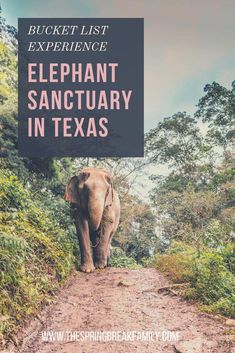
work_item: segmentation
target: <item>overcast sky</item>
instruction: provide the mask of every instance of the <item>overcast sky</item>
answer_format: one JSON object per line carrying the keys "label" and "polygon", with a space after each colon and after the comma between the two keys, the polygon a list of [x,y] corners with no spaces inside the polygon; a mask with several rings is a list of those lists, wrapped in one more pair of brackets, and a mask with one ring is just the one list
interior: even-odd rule
{"label": "overcast sky", "polygon": [[235,47],[234,43],[235,29],[234,15],[235,11],[235,0],[229,0],[107,0],[2,0],[2,13],[9,23],[17,27],[17,17],[144,17],[145,21],[145,130],[155,127],[158,121],[179,111],[193,112],[199,99],[203,94],[203,88],[206,83],[216,81],[229,87],[235,76]]}

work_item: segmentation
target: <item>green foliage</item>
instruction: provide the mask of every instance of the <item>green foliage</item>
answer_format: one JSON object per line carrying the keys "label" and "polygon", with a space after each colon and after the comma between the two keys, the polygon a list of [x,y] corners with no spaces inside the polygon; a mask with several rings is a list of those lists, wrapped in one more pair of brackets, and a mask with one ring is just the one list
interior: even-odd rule
{"label": "green foliage", "polygon": [[1,201],[0,210],[3,211],[7,211],[11,209],[22,209],[27,206],[29,194],[18,180],[16,176],[9,174],[11,173],[4,174],[6,173],[1,173],[0,176],[0,193]]}
{"label": "green foliage", "polygon": [[47,302],[50,296],[56,289],[59,283],[65,279],[70,272],[74,265],[73,249],[74,245],[69,233],[67,229],[62,227],[56,219],[52,217],[45,207],[40,207],[40,204],[31,190],[23,186],[21,182],[13,175],[9,172],[0,172],[0,193],[2,202],[0,210],[0,245],[1,249],[0,258],[0,314],[6,318],[0,328],[0,334],[12,331],[15,325],[27,315],[37,311],[43,303]]}
{"label": "green foliage", "polygon": [[215,251],[204,250],[195,260],[193,267],[193,274],[191,280],[191,284],[194,290],[192,297],[198,300],[207,305],[212,304],[216,302],[222,298],[231,298],[235,290],[235,278],[226,268],[222,256]]}
{"label": "green foliage", "polygon": [[169,249],[163,254],[156,254],[153,262],[153,266],[168,274],[171,279],[175,282],[180,283],[187,282],[191,278],[192,274],[191,266],[189,266],[195,253],[195,249],[187,244],[181,242],[173,241]]}
{"label": "green foliage", "polygon": [[164,118],[163,122],[160,122],[156,128],[151,130],[146,136],[146,150],[148,157],[154,163],[167,163],[168,167],[177,171],[183,176],[193,177],[193,174],[196,170],[196,168],[201,159],[208,155],[211,149],[209,145],[204,143],[204,142],[195,118],[191,117],[184,112],[182,113],[178,113],[170,117]]}
{"label": "green foliage", "polygon": [[117,247],[113,247],[111,253],[110,261],[110,265],[113,267],[122,268],[137,269],[140,267],[132,257],[128,257],[122,249]]}
{"label": "green foliage", "polygon": [[[17,148],[17,57],[13,49],[0,41],[0,59],[1,63],[0,76],[0,156],[5,158],[0,159],[0,195],[1,199],[0,212],[0,312],[1,316],[0,333],[10,332],[27,315],[33,313],[44,303],[48,301],[60,282],[64,280],[74,266],[74,252],[78,252],[77,238],[70,214],[70,209],[63,199],[64,185],[74,172],[88,165],[99,166],[112,170],[115,176],[114,185],[120,196],[122,208],[120,226],[113,242],[115,246],[111,254],[110,265],[117,267],[138,268],[137,262],[146,266],[156,249],[164,249],[170,245],[165,253],[155,255],[153,265],[169,274],[173,281],[191,284],[185,296],[200,302],[207,311],[218,312],[228,316],[234,316],[235,307],[234,290],[235,254],[234,236],[235,228],[235,182],[234,153],[228,149],[234,144],[235,83],[230,90],[215,82],[205,87],[205,94],[199,102],[197,112],[193,118],[184,112],[175,114],[165,119],[146,135],[146,160],[130,159],[85,158],[83,159],[19,158]],[[143,166],[147,164],[154,166],[163,165],[171,172],[163,178],[156,172],[151,178],[154,185],[151,194],[152,205],[129,192],[136,178],[146,173]],[[219,146],[223,146],[224,156],[217,159]],[[206,137],[202,133],[197,121],[203,125]]]}
{"label": "green foliage", "polygon": [[185,293],[185,298],[196,300],[202,304],[203,309],[208,311],[220,313],[231,317],[235,317],[235,297],[234,254],[234,244],[230,243],[225,246],[218,249],[211,249],[204,246],[199,249],[193,246],[180,242],[173,242],[167,252],[162,255],[156,255],[154,263],[155,266],[168,274],[173,281],[180,283],[188,282],[190,286]]}
{"label": "green foliage", "polygon": [[16,90],[17,86],[17,59],[15,53],[7,47],[7,45],[1,41],[0,42],[0,60],[1,64],[0,75],[0,83],[1,81],[0,90],[0,103],[2,104],[7,100],[8,100],[12,93],[12,89]]}
{"label": "green foliage", "polygon": [[[214,191],[217,191],[220,186],[228,182],[230,182],[234,180],[235,178],[235,168],[233,167],[229,167],[227,168],[225,163],[224,168],[221,168],[218,172],[214,174],[213,178],[211,179],[209,184],[208,187]],[[231,162],[232,164],[232,161]]]}
{"label": "green foliage", "polygon": [[215,144],[221,145],[226,149],[233,141],[235,137],[235,81],[233,81],[231,90],[230,90],[222,86],[218,83],[214,82],[211,84],[207,84],[204,89],[205,94],[199,101],[198,106],[198,110],[195,115],[199,119],[205,122],[209,123],[209,128],[207,134],[208,138]]}
{"label": "green foliage", "polygon": [[230,298],[221,298],[217,301],[214,303],[210,305],[202,305],[201,308],[205,311],[211,313],[219,313],[225,316],[230,317],[234,317],[235,315],[235,297],[234,295]]}
{"label": "green foliage", "polygon": [[168,239],[181,239],[189,242],[193,241],[196,242],[199,236],[199,232],[204,231],[210,222],[215,215],[220,204],[220,197],[211,191],[195,192],[192,188],[188,188],[181,192],[171,191],[161,193],[161,189],[154,197],[154,203],[157,207],[159,214],[162,215],[163,232],[163,236]]}
{"label": "green foliage", "polygon": [[202,241],[206,246],[211,247],[217,249],[224,246],[229,239],[230,237],[231,227],[225,224],[223,224],[217,219],[212,219],[207,228],[199,235],[201,239],[201,243]]}
{"label": "green foliage", "polygon": [[121,181],[121,183],[117,177],[116,182],[116,187],[119,193],[121,204],[121,215],[120,222],[117,233],[113,240],[113,245],[121,248],[125,251],[127,255],[133,257],[139,263],[143,257],[149,257],[157,245],[157,241],[155,229],[156,220],[153,212],[149,205],[136,196],[131,194],[129,191],[130,187],[128,181]]}
{"label": "green foliage", "polygon": [[222,257],[225,265],[229,271],[235,275],[235,243],[226,243],[220,250],[220,254]]}
{"label": "green foliage", "polygon": [[71,159],[65,159],[55,160],[43,158],[31,159],[19,157],[17,147],[18,142],[17,119],[17,54],[14,49],[4,43],[0,39],[0,59],[1,63],[0,76],[0,118],[1,122],[0,131],[0,156],[5,158],[0,158],[0,196],[1,200],[0,211],[0,313],[1,320],[0,327],[0,341],[2,335],[13,331],[25,316],[39,310],[42,305],[50,300],[50,296],[57,288],[60,282],[66,278],[74,266],[74,257],[73,252],[77,250],[77,242],[75,238],[68,206],[61,197],[64,188],[63,184],[71,172]]}

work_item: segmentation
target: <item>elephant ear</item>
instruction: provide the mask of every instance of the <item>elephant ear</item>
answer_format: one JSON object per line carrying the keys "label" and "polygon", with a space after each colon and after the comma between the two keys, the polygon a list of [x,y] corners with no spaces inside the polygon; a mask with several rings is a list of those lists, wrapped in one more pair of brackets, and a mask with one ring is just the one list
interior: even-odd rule
{"label": "elephant ear", "polygon": [[80,204],[78,192],[78,178],[77,176],[73,176],[69,181],[66,187],[64,196],[65,200],[71,203],[78,204],[78,205]]}
{"label": "elephant ear", "polygon": [[110,175],[106,175],[106,179],[109,184],[109,185],[106,196],[105,203],[105,207],[111,206],[113,202],[113,186],[112,179]]}

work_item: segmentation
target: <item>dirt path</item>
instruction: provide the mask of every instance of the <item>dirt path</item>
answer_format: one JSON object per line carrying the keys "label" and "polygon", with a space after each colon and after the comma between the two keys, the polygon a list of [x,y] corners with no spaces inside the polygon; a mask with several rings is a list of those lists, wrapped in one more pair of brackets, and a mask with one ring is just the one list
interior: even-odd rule
{"label": "dirt path", "polygon": [[[105,270],[91,274],[74,274],[57,296],[53,304],[46,308],[41,316],[41,320],[35,319],[25,331],[23,340],[17,353],[124,353],[175,353],[234,353],[235,351],[224,335],[224,326],[218,321],[200,312],[192,305],[177,297],[157,293],[154,287],[167,285],[166,279],[154,269],[129,270],[109,268]],[[74,332],[89,331],[121,331],[127,333],[131,331],[137,331],[142,333],[134,333],[138,339],[134,341],[123,341],[95,342],[90,340],[86,341],[76,341],[75,337],[67,335],[66,331]],[[52,336],[50,337],[60,337],[53,342],[42,342],[42,331],[49,331],[62,336]],[[155,341],[143,341],[143,332],[147,331],[151,331],[148,337]],[[156,332],[154,337],[152,332]]]}

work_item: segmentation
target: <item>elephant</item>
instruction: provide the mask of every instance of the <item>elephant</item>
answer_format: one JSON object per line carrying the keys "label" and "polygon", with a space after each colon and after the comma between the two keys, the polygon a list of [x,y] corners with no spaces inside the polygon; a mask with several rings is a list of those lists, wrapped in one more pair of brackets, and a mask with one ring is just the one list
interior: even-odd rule
{"label": "elephant", "polygon": [[76,228],[80,246],[81,260],[80,271],[88,273],[92,272],[96,269],[102,269],[108,266],[110,254],[110,249],[112,238],[118,227],[120,216],[120,203],[118,195],[114,189],[111,175],[108,171],[98,168],[88,167],[83,169],[76,175],[71,178],[67,184],[64,199],[73,204],[75,209],[74,215]]}

